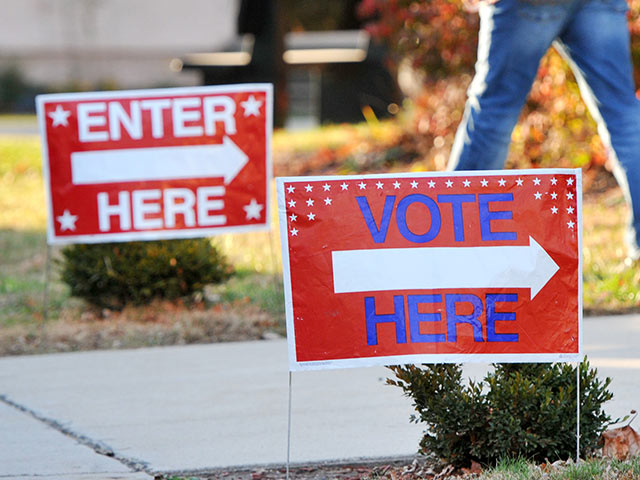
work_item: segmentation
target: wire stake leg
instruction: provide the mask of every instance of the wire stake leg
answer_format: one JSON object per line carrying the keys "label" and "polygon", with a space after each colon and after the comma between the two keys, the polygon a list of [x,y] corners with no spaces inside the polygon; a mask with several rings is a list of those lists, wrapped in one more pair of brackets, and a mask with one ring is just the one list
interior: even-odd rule
{"label": "wire stake leg", "polygon": [[289,480],[290,476],[290,463],[291,441],[292,405],[292,374],[289,370],[289,379],[288,386],[289,384],[288,397],[288,422],[287,445],[287,452],[286,475],[286,480]]}

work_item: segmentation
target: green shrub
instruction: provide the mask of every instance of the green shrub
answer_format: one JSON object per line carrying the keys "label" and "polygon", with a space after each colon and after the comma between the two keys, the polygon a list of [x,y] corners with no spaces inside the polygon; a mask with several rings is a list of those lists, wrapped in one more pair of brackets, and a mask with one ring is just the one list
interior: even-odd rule
{"label": "green shrub", "polygon": [[222,282],[230,276],[231,269],[226,260],[207,239],[188,239],[122,243],[90,244],[82,244],[65,247],[62,252],[62,279],[71,289],[71,294],[102,308],[120,309],[127,304],[144,304],[155,298],[174,299],[192,294],[202,289],[205,285]]}
{"label": "green shrub", "polygon": [[[494,465],[502,458],[526,458],[536,462],[573,458],[576,450],[576,368],[567,364],[499,364],[480,382],[470,381],[466,387],[462,383],[462,371],[459,365],[444,365],[402,366],[390,367],[397,379],[388,379],[386,383],[402,388],[405,394],[411,398],[419,415],[412,417],[412,421],[426,423],[427,429],[420,445],[420,453],[434,453],[444,460],[457,466],[468,466],[472,460],[488,465]],[[580,365],[581,437],[581,456],[590,455],[598,446],[601,434],[611,422],[611,418],[602,411],[602,405],[614,396],[607,390],[611,380],[600,381],[586,360]]]}

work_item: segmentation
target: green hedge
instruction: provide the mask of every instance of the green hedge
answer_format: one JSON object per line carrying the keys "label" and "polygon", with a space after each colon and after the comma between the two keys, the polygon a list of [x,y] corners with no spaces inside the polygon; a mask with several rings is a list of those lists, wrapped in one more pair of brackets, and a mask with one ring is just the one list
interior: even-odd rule
{"label": "green hedge", "polygon": [[[402,366],[390,367],[396,376],[395,380],[389,379],[386,383],[400,387],[413,401],[418,414],[412,417],[412,421],[426,423],[427,429],[420,445],[420,453],[434,453],[448,462],[458,466],[469,466],[472,460],[487,465],[494,465],[502,458],[523,458],[538,462],[575,458],[576,448],[576,367],[566,364],[500,364],[479,383],[471,382],[466,386],[462,384],[462,371],[459,365],[444,365]],[[602,410],[602,405],[613,397],[608,388],[611,379],[599,380],[595,369],[590,369],[587,360],[580,365],[581,437],[581,455],[586,456],[594,452],[599,443],[601,434],[611,422],[611,418]]]}
{"label": "green hedge", "polygon": [[140,242],[95,244],[82,244],[65,247],[62,252],[62,280],[70,286],[72,296],[79,297],[96,306],[104,308],[120,309],[129,304],[137,305],[147,303],[154,298],[173,299],[190,295],[203,289],[205,285],[222,282],[231,275],[231,267],[217,249],[206,239],[189,239]]}

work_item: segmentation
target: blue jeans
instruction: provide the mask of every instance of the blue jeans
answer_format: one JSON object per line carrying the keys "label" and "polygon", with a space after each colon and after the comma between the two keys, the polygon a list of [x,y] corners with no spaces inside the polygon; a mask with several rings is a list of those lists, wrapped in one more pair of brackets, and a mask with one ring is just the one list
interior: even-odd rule
{"label": "blue jeans", "polygon": [[635,259],[640,257],[640,102],[635,98],[625,0],[500,0],[493,5],[483,4],[480,9],[480,28],[476,74],[469,88],[464,117],[458,129],[450,157],[449,168],[459,170],[500,169],[504,167],[512,132],[537,72],[540,60],[552,44],[569,63],[577,79],[585,103],[598,124],[598,131],[605,144],[611,147],[616,166],[614,173],[633,209],[628,234],[629,255]]}

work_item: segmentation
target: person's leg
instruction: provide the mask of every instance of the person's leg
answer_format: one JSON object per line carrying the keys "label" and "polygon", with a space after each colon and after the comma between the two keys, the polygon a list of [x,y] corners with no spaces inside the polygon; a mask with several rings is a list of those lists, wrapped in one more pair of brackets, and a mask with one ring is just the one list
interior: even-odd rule
{"label": "person's leg", "polygon": [[494,5],[483,4],[480,9],[480,29],[476,73],[468,91],[468,98],[463,119],[458,128],[449,161],[449,169],[461,170],[498,169],[503,167],[508,151],[512,132],[538,69],[540,60],[561,30],[573,2],[569,0],[545,4],[539,2],[535,4],[522,0],[500,0]]}
{"label": "person's leg", "polygon": [[611,154],[616,165],[614,173],[632,208],[628,238],[630,258],[640,259],[640,151],[640,103],[636,98],[630,52],[630,42],[626,14],[627,7],[625,0],[585,0],[583,6],[576,14],[560,37],[559,51],[569,58],[587,106],[598,123],[598,131],[605,144],[613,148]]}

